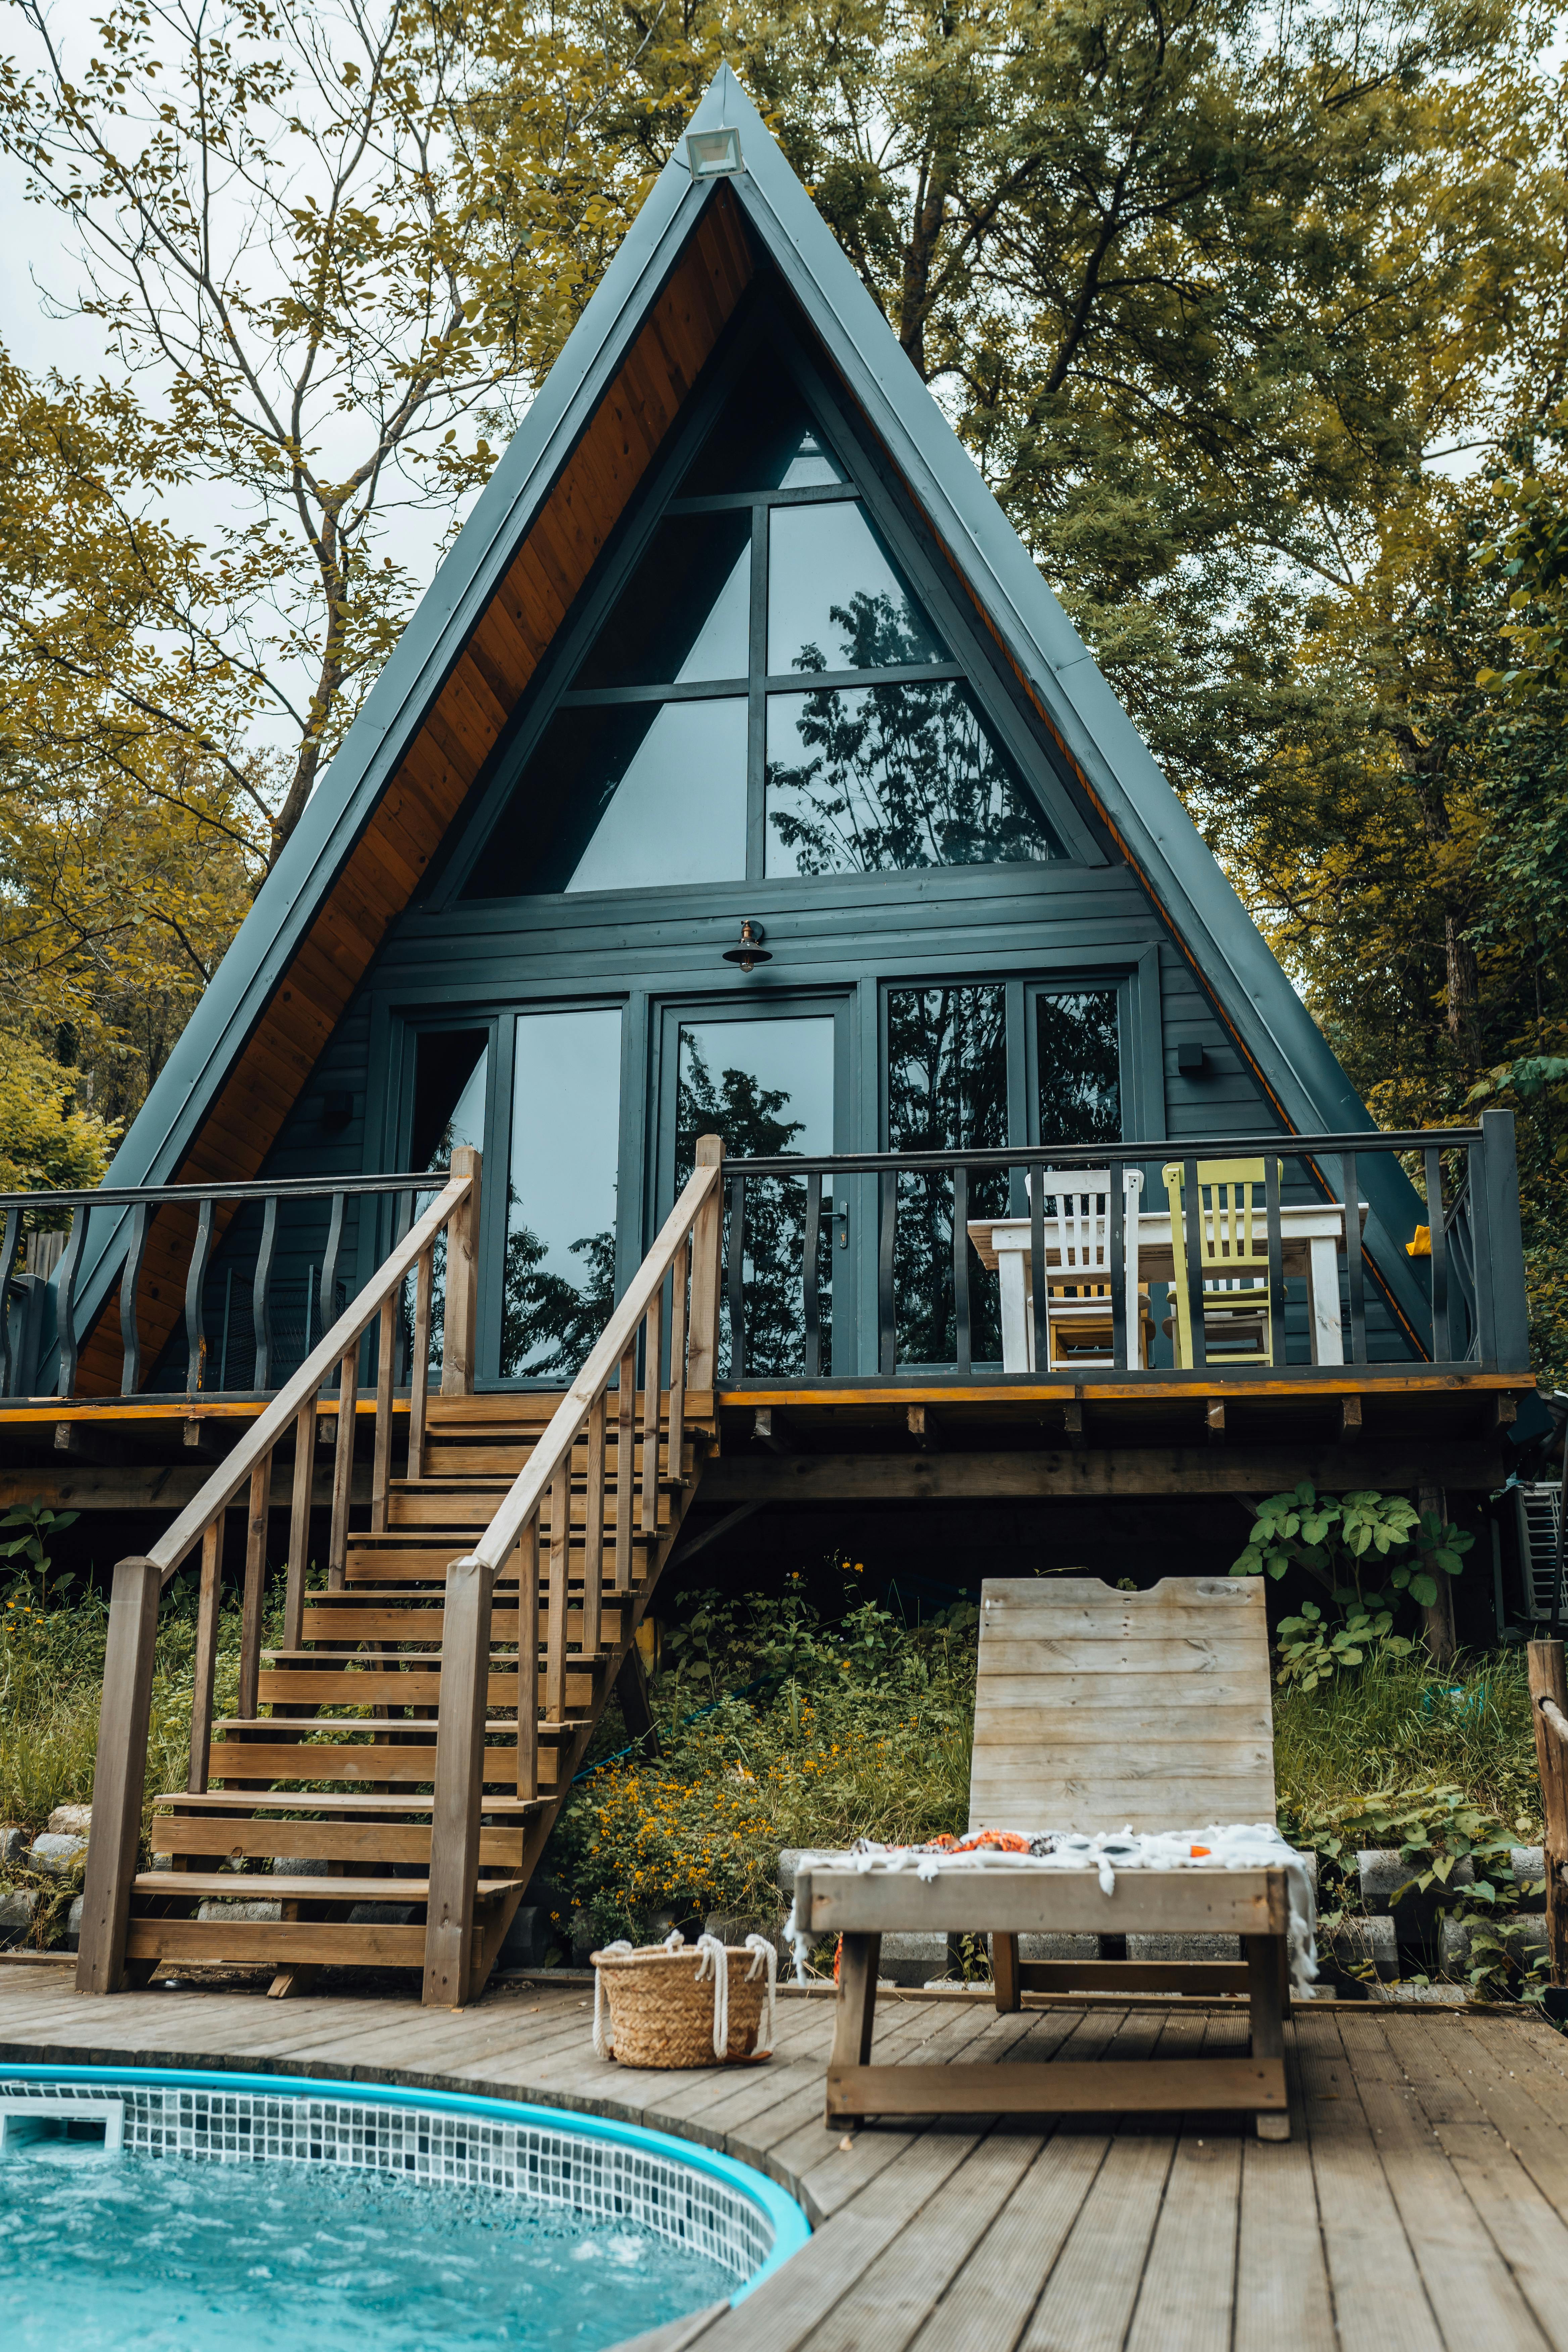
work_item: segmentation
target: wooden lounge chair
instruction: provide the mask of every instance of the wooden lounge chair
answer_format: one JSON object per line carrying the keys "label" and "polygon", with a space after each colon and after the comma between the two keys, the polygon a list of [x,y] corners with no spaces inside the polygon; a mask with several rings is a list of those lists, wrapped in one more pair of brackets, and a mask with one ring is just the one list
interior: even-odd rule
{"label": "wooden lounge chair", "polygon": [[[826,2121],[913,2114],[1254,2110],[1261,2137],[1289,2137],[1282,2026],[1289,2007],[1287,1878],[1284,1869],[1123,1869],[1108,1897],[1094,1869],[1049,1871],[970,1863],[922,1884],[914,1868],[858,1873],[848,1856],[796,1876],[796,1920],[810,1938],[842,1934],[834,2045],[827,2076]],[[1172,1577],[1145,1592],[1120,1592],[1093,1578],[988,1580],[984,1584],[970,1814],[972,1830],[1165,1832],[1274,1821],[1271,1699],[1263,1587],[1252,1581]],[[1080,1989],[1247,1993],[1250,2007],[1250,2055],[1125,2062],[875,2066],[870,2060],[879,1947],[884,1932],[989,1932],[998,2010],[1017,2010],[1024,1991]],[[1107,1949],[1127,1933],[1239,1935],[1240,1962],[1129,1962]],[[1064,1932],[1099,1937],[1099,1959],[1019,1962],[1019,1935]]]}

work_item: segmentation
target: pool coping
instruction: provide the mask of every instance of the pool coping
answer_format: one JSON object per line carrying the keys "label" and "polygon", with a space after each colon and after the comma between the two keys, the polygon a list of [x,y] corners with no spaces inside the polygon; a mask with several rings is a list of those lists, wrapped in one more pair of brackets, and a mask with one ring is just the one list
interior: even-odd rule
{"label": "pool coping", "polygon": [[76,2082],[101,2085],[164,2084],[174,2087],[260,2094],[280,2090],[343,2101],[480,2116],[491,2121],[569,2131],[585,2139],[629,2146],[703,2174],[759,2206],[773,2229],[773,2243],[763,2263],[727,2298],[736,2306],[811,2240],[812,2222],[801,2200],[759,2168],[709,2146],[620,2116],[588,2112],[563,2103],[512,2098],[494,2092],[445,2089],[429,2076],[400,2081],[313,2074],[281,2067],[274,2072],[144,2061],[105,2062],[11,2060],[0,2047],[0,2076],[6,2080]]}

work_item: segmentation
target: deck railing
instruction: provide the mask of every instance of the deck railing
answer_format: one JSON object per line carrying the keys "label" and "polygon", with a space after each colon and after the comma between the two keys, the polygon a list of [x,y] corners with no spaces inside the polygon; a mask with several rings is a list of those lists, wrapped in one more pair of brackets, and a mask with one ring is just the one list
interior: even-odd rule
{"label": "deck railing", "polygon": [[420,1459],[429,1374],[430,1307],[437,1245],[447,1239],[446,1341],[441,1384],[448,1393],[469,1390],[478,1280],[477,1250],[480,1155],[460,1149],[437,1197],[180,1514],[145,1554],[119,1560],[112,1580],[77,1981],[81,1991],[112,1991],[122,1975],[130,1895],[141,1832],[157,1620],[162,1591],[198,1544],[202,1552],[187,1788],[205,1790],[217,1648],[222,1533],[226,1508],[248,1484],[249,1509],[242,1620],[238,1714],[254,1717],[258,1705],[268,1499],[274,1451],[293,1433],[293,1487],[282,1647],[300,1645],[318,1402],[335,1375],[338,1418],[328,1570],[329,1588],[344,1583],[361,1340],[374,1322],[380,1326],[371,1515],[373,1531],[384,1530],[392,1460],[394,1322],[403,1285],[411,1275],[416,1284],[414,1371],[409,1404],[410,1458]]}
{"label": "deck railing", "polygon": [[[1288,1362],[1286,1254],[1292,1175],[1302,1204],[1357,1202],[1334,1238],[1335,1293],[1321,1323],[1350,1364],[1369,1362],[1368,1293],[1380,1291],[1403,1357],[1413,1348],[1435,1366],[1528,1369],[1528,1331],[1512,1113],[1495,1109],[1474,1126],[1309,1135],[1267,1133],[1212,1139],[924,1151],[731,1158],[725,1161],[726,1383],[784,1375],[807,1381],[893,1377],[911,1366],[950,1368],[959,1380],[1004,1376],[996,1341],[996,1296],[981,1282],[970,1223],[1011,1213],[1029,1222],[1027,1320],[1034,1364],[1050,1365],[1047,1186],[1029,1181],[1037,1170],[1107,1171],[1109,1368],[1135,1374],[1142,1367],[1131,1336],[1125,1260],[1126,1176],[1140,1173],[1144,1213],[1167,1206],[1161,1170],[1180,1164],[1192,1371],[1212,1369],[1204,1333],[1201,1162],[1263,1161],[1270,1353],[1275,1368]],[[1361,1179],[1374,1157],[1415,1164],[1425,1184],[1429,1255],[1405,1257],[1405,1281],[1392,1280],[1387,1240],[1381,1269],[1363,1248]],[[875,1218],[875,1365],[834,1360],[831,1298],[852,1277],[853,1256],[835,1266],[853,1218]],[[841,1307],[840,1359],[857,1322],[853,1299]],[[1316,1332],[1300,1343],[1316,1359]]]}
{"label": "deck railing", "polygon": [[[394,1249],[409,1228],[421,1196],[440,1192],[447,1171],[432,1171],[312,1179],[276,1179],[208,1186],[182,1184],[39,1192],[0,1192],[0,1394],[76,1396],[81,1344],[79,1293],[89,1241],[110,1221],[125,1221],[125,1238],[112,1244],[118,1273],[118,1323],[122,1352],[120,1391],[127,1398],[141,1391],[147,1366],[142,1328],[150,1243],[164,1238],[183,1280],[183,1319],[187,1356],[179,1393],[261,1398],[274,1393],[337,1319],[349,1202],[387,1202]],[[249,1381],[230,1383],[230,1333],[235,1304],[233,1271],[229,1273],[216,1348],[209,1346],[207,1287],[216,1247],[235,1213],[254,1203],[261,1207],[254,1259],[239,1268],[241,1291],[248,1293],[251,1351]],[[279,1251],[287,1212],[326,1204],[325,1234],[312,1240],[301,1287],[299,1344],[279,1343]],[[414,1338],[409,1317],[392,1337],[403,1358],[394,1376],[405,1377]],[[39,1326],[46,1290],[53,1281],[55,1339],[45,1344]],[[50,1270],[41,1275],[18,1265],[25,1243],[35,1263]]]}

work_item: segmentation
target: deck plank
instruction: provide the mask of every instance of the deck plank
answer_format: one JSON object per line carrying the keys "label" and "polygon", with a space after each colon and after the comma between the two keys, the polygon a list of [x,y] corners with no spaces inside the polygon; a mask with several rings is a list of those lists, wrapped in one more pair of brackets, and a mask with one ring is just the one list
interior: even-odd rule
{"label": "deck plank", "polygon": [[[591,1987],[504,1981],[463,2012],[430,2012],[406,1992],[331,1980],[284,2004],[264,1999],[267,1978],[83,2001],[66,1971],[0,1970],[0,2058],[170,2063],[462,2088],[645,2122],[761,2164],[801,2196],[816,2226],[811,2245],[736,2310],[693,2316],[695,2352],[1568,2352],[1568,2053],[1544,2026],[1497,2017],[1380,2009],[1300,2011],[1287,2029],[1293,2138],[1259,2144],[1238,2117],[909,2120],[847,2132],[823,2125],[824,2076],[834,2017],[827,1999],[782,1999],[775,2056],[764,2065],[669,2072],[605,2065],[593,2057]],[[1237,2011],[1202,2005],[1029,2009],[999,2018],[988,2003],[885,1992],[879,2011],[876,2059],[928,2065],[1110,2060],[1241,2052],[1247,2025]]]}
{"label": "deck plank", "polygon": [[1340,2334],[1344,2352],[1444,2352],[1444,2341],[1428,2302],[1417,2263],[1405,2234],[1333,2015],[1309,2012],[1297,2022],[1297,2038],[1314,2178]]}

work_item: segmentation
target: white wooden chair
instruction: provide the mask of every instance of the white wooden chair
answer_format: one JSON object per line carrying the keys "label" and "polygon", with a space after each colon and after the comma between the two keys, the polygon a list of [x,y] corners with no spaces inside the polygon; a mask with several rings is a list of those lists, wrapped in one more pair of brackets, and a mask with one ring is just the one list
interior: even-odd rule
{"label": "white wooden chair", "polygon": [[[886,2115],[1252,2110],[1261,2137],[1289,2137],[1282,2025],[1289,2005],[1285,1869],[1124,1869],[1107,1897],[1094,1867],[1056,1871],[969,1864],[923,1884],[913,1870],[858,1872],[848,1857],[796,1875],[796,1923],[810,1938],[841,1935],[836,2032],[827,2079],[826,2121]],[[1248,1580],[1167,1578],[1150,1591],[1127,1594],[1089,1577],[987,1580],[984,1585],[969,1825],[1022,1832],[1177,1831],[1275,1820],[1270,1679],[1263,1587]],[[870,2063],[880,1937],[885,1932],[989,1932],[998,2010],[1018,2010],[1025,1993],[1079,1989],[1246,1993],[1250,2003],[1251,2053],[1193,2059],[879,2066]],[[1240,1936],[1240,1962],[1127,1961],[1107,1950],[1127,1933]],[[1062,1932],[1100,1937],[1098,1959],[1019,1962],[1019,1935]]]}
{"label": "white wooden chair", "polygon": [[[1110,1279],[1110,1203],[1112,1179],[1110,1170],[1043,1170],[1030,1171],[1029,1183],[1042,1186],[1047,1260],[1047,1318],[1049,1367],[1110,1366],[1114,1359]],[[1123,1169],[1123,1249],[1129,1364],[1140,1368],[1147,1361],[1147,1338],[1152,1328],[1148,1292],[1139,1286],[1139,1213],[1143,1179],[1140,1169]],[[1033,1316],[1026,1313],[1030,1370],[1035,1369]]]}

